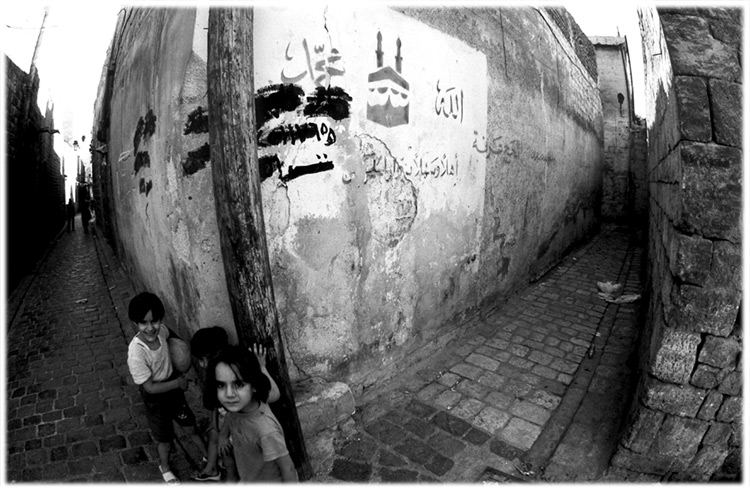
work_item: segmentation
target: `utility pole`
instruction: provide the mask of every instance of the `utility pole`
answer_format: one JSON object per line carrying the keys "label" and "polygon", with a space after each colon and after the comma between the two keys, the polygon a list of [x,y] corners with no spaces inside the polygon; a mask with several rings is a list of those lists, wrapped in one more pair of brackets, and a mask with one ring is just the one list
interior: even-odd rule
{"label": "utility pole", "polygon": [[276,308],[270,268],[262,207],[255,123],[253,65],[253,8],[210,8],[209,12],[207,72],[208,77],[209,137],[213,185],[221,247],[229,295],[240,344],[247,347],[258,342],[267,348],[267,365],[280,390],[280,400],[272,406],[284,430],[287,445],[301,481],[311,478],[312,474],[289,380]]}
{"label": "utility pole", "polygon": [[31,76],[32,72],[36,70],[36,60],[42,37],[44,30],[49,8],[45,6],[44,11],[44,15],[35,46],[32,56],[30,68],[29,73]]}

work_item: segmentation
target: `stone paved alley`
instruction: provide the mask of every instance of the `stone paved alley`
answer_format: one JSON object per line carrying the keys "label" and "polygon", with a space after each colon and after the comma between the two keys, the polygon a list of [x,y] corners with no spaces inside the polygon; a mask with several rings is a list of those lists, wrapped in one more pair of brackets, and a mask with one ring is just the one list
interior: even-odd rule
{"label": "stone paved alley", "polygon": [[[632,389],[631,354],[636,343],[639,302],[627,304],[608,303],[597,296],[596,281],[615,281],[625,284],[624,293],[640,293],[641,248],[626,229],[608,226],[588,243],[570,253],[555,269],[506,301],[490,307],[468,322],[466,333],[417,371],[403,376],[377,398],[369,400],[356,412],[357,429],[346,441],[337,442],[330,473],[313,478],[318,482],[463,482],[635,480],[646,476],[607,474],[607,466]],[[83,234],[80,229],[73,234],[62,234],[38,269],[9,298],[7,334],[7,482],[48,481],[160,482],[155,453],[136,387],[128,384],[124,360],[130,333],[125,308],[134,290],[104,241]],[[184,435],[172,457],[177,476],[186,481],[196,452]]]}

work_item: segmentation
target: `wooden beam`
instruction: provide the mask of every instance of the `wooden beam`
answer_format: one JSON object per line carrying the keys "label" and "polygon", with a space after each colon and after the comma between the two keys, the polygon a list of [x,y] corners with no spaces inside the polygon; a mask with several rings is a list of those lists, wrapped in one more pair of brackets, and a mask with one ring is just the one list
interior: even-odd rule
{"label": "wooden beam", "polygon": [[221,247],[231,305],[240,343],[247,347],[258,341],[266,346],[268,370],[279,386],[281,397],[272,407],[284,429],[287,445],[301,481],[309,479],[312,474],[289,380],[276,308],[268,255],[262,206],[255,125],[253,65],[253,8],[210,8],[209,13],[208,42],[208,97],[209,137],[213,185]]}

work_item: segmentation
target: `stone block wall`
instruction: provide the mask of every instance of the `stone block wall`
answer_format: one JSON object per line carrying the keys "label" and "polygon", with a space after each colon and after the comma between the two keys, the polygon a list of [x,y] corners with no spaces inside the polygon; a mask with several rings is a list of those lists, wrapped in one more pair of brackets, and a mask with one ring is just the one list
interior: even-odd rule
{"label": "stone block wall", "polygon": [[564,35],[574,50],[577,57],[594,80],[598,80],[598,72],[597,59],[594,47],[567,10],[563,8],[547,7],[542,9],[547,13]]}
{"label": "stone block wall", "polygon": [[626,432],[611,465],[660,480],[736,480],[740,475],[742,402],[741,255],[742,156],[741,9],[662,9],[641,11],[640,18],[645,50],[648,117],[649,252],[650,300],[642,346],[642,375]]}
{"label": "stone block wall", "polygon": [[646,127],[644,121],[636,117],[631,126],[629,138],[630,140],[629,149],[630,147],[628,183],[627,213],[632,223],[642,224],[646,218],[648,209],[647,155]]}
{"label": "stone block wall", "polygon": [[40,78],[36,73],[28,74],[15,65],[9,58],[5,56],[6,76],[6,94],[7,192],[8,216],[7,235],[8,258],[7,279],[8,290],[12,291],[40,258],[49,243],[60,230],[64,223],[64,182],[59,159],[53,149],[53,136],[50,132],[54,126],[52,111],[48,108],[43,115],[36,104]]}

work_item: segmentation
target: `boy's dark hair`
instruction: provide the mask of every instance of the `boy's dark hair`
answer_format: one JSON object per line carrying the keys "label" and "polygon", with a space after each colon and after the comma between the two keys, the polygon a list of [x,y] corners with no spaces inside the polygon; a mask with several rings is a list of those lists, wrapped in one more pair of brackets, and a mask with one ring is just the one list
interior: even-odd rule
{"label": "boy's dark hair", "polygon": [[216,367],[220,362],[228,365],[239,379],[250,384],[254,391],[253,399],[266,403],[271,386],[269,380],[261,370],[259,362],[255,355],[243,348],[229,345],[209,362],[206,375],[206,390],[204,394],[204,402],[208,409],[218,408],[220,404],[217,397],[217,384],[215,372]]}
{"label": "boy's dark hair", "polygon": [[137,323],[142,321],[150,310],[152,314],[152,320],[159,321],[163,319],[165,313],[164,306],[159,297],[152,293],[148,292],[141,292],[130,301],[128,309],[128,313],[130,320]]}
{"label": "boy's dark hair", "polygon": [[190,344],[191,354],[196,358],[205,358],[210,359],[217,355],[224,348],[229,345],[228,336],[226,332],[222,327],[216,326],[203,328],[194,333],[191,339]]}

